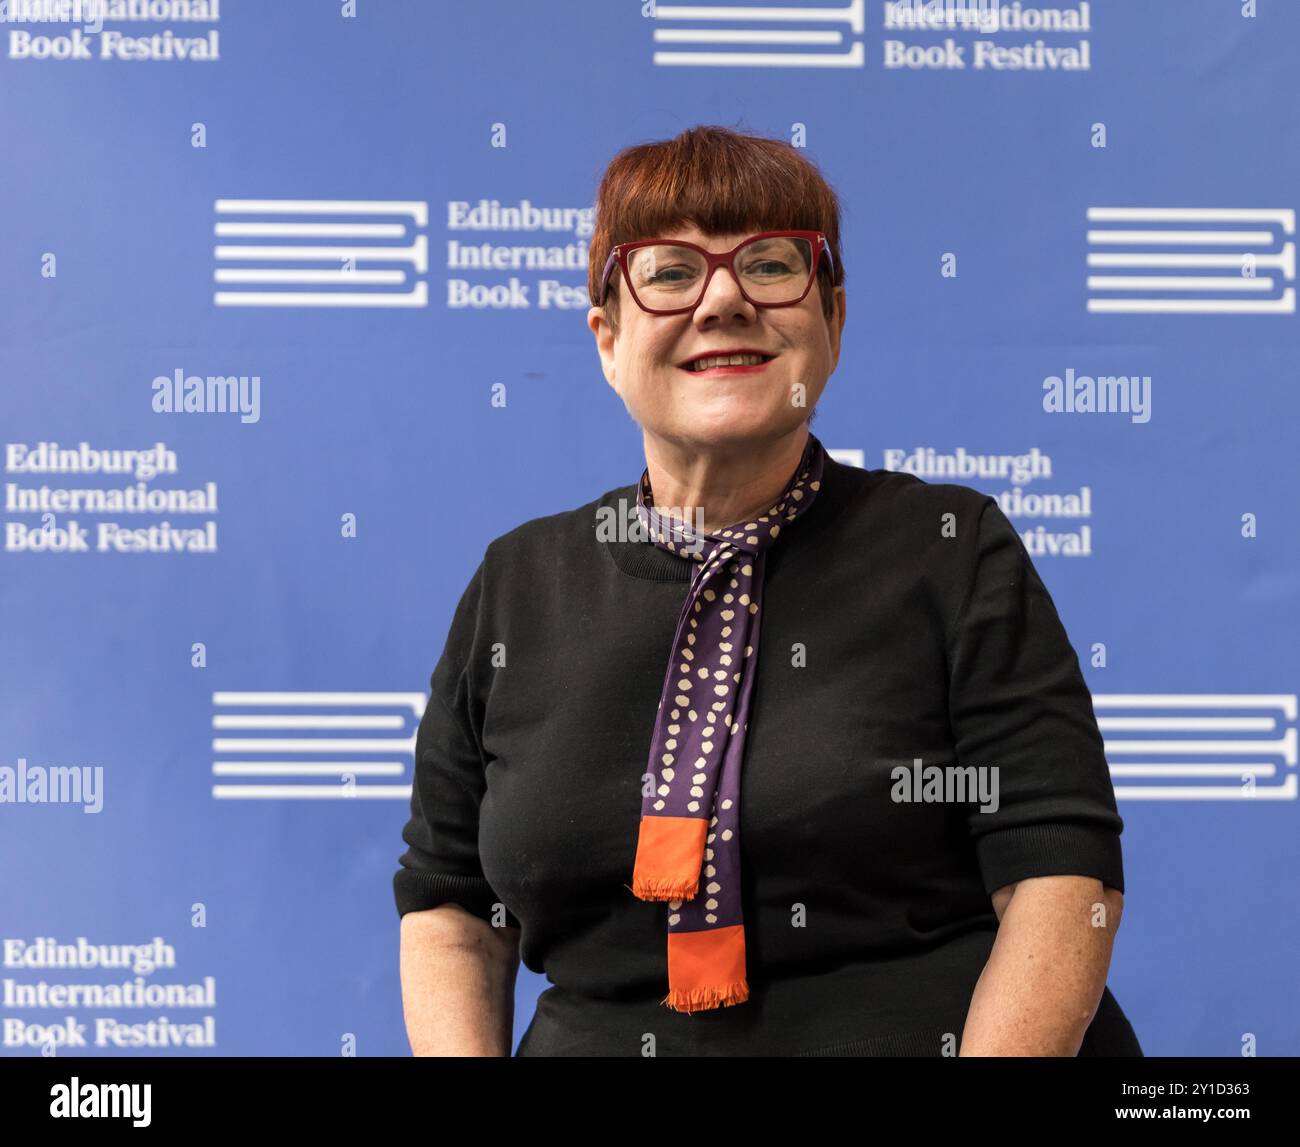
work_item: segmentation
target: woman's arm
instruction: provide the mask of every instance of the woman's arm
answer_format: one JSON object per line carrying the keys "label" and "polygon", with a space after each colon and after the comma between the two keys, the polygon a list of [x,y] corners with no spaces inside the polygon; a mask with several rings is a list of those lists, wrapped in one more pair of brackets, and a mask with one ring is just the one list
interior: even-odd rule
{"label": "woman's arm", "polygon": [[510,1057],[513,1041],[514,986],[519,963],[519,928],[496,928],[453,902],[430,909],[408,912],[401,917],[400,972],[405,1020],[412,1051],[417,1056],[476,1056]]}
{"label": "woman's arm", "polygon": [[1103,995],[1115,936],[1122,912],[1123,894],[1092,877],[1062,875],[1026,879],[996,890],[991,897],[1000,925],[995,943],[974,991],[958,1056],[1076,1056]]}

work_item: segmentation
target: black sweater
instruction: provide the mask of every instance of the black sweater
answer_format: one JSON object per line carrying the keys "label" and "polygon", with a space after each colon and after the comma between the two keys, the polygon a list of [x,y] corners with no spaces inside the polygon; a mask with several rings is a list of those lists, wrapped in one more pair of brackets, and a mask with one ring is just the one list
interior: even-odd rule
{"label": "black sweater", "polygon": [[[675,627],[696,563],[616,530],[635,528],[635,483],[577,509],[529,521],[490,543],[455,612],[417,739],[412,805],[394,890],[399,915],[453,901],[482,918],[521,929],[521,961],[550,979],[518,1055],[642,1055],[651,1044],[656,1055],[955,1055],[969,1001],[998,929],[989,893],[1027,877],[1078,873],[1123,891],[1119,816],[1087,685],[1057,612],[1017,533],[994,499],[968,487],[844,465],[828,457],[820,496],[768,553],[760,653],[743,768],[740,835],[749,1002],[689,1015],[667,1009],[667,904],[637,900],[629,889],[638,834],[641,783]],[[997,805],[898,799],[897,767],[912,769],[997,766]],[[1128,1022],[1108,989],[1080,1055],[1141,1055]]]}

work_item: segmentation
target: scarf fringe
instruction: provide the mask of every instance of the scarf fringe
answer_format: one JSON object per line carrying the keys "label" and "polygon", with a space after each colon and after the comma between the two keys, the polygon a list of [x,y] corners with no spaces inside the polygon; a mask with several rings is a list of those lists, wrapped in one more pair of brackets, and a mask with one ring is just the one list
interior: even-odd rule
{"label": "scarf fringe", "polygon": [[713,987],[672,990],[661,1002],[674,1010],[687,1013],[743,1003],[749,999],[748,981],[742,980],[720,987]]}
{"label": "scarf fringe", "polygon": [[699,877],[695,876],[688,881],[681,878],[650,878],[634,874],[632,889],[635,896],[641,900],[656,901],[690,900],[695,898],[698,893]]}

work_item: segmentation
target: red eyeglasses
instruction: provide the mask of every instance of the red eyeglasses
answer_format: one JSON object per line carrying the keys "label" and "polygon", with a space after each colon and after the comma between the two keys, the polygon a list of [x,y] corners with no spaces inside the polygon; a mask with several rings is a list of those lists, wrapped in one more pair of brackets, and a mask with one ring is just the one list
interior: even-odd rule
{"label": "red eyeglasses", "polygon": [[662,315],[676,314],[692,310],[698,305],[716,268],[729,268],[746,300],[756,307],[794,306],[805,298],[815,280],[823,252],[832,275],[835,267],[826,236],[817,230],[765,231],[747,238],[730,251],[714,253],[688,241],[665,239],[649,239],[615,245],[602,273],[598,305],[604,305],[610,276],[617,265],[636,303],[647,313]]}

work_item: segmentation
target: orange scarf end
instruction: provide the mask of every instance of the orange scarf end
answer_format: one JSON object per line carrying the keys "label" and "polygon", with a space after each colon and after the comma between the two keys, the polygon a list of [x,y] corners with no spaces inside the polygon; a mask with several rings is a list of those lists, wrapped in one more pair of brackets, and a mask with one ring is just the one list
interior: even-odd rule
{"label": "orange scarf end", "polygon": [[670,932],[668,946],[669,994],[662,1002],[676,1011],[694,1012],[742,1003],[749,999],[743,924],[690,932]]}
{"label": "orange scarf end", "polygon": [[682,878],[651,878],[634,874],[632,890],[637,898],[648,901],[672,901],[693,899],[698,893],[698,876],[688,881]]}
{"label": "orange scarf end", "polygon": [[683,990],[674,988],[661,1002],[676,1011],[688,1013],[706,1010],[743,1003],[749,999],[749,989],[746,981],[742,980],[720,987],[700,987]]}
{"label": "orange scarf end", "polygon": [[698,892],[709,821],[701,818],[666,817],[650,816],[641,819],[631,890],[641,900],[667,901],[695,899]]}

